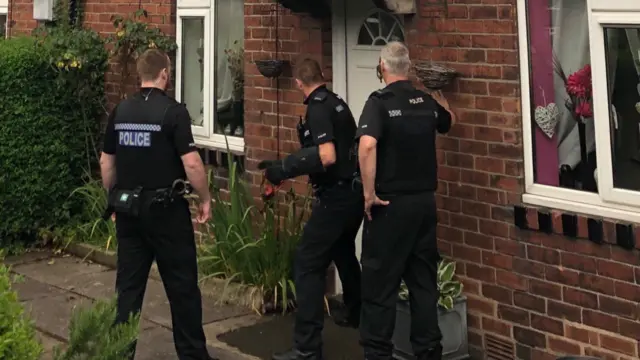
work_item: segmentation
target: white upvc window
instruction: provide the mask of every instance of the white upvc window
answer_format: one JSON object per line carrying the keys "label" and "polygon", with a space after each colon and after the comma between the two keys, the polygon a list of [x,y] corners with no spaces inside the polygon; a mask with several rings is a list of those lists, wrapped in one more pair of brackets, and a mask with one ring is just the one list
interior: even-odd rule
{"label": "white upvc window", "polygon": [[233,152],[240,153],[244,151],[244,90],[243,86],[244,76],[244,62],[242,58],[244,42],[244,8],[243,1],[231,0],[178,0],[177,13],[177,29],[176,34],[178,47],[176,59],[176,98],[185,104],[192,118],[192,130],[196,143],[202,147],[224,150],[228,147]]}
{"label": "white upvc window", "polygon": [[525,176],[526,188],[523,201],[530,204],[632,222],[640,222],[640,0],[517,0],[520,48]]}
{"label": "white upvc window", "polygon": [[8,0],[0,0],[0,38],[4,38],[8,32]]}

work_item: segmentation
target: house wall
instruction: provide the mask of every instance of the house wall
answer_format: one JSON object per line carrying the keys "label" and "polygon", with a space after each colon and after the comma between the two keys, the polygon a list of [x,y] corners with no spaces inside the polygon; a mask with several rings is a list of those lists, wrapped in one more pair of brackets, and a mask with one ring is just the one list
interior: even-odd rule
{"label": "house wall", "polygon": [[[79,1],[82,5],[84,23],[104,36],[114,33],[114,27],[110,16],[117,14],[127,17],[141,7],[147,10],[149,14],[148,22],[158,27],[165,33],[175,37],[175,0],[162,0],[118,1],[85,0]],[[9,36],[28,34],[37,26],[37,22],[33,19],[33,0],[9,0]],[[108,108],[111,109],[119,100],[120,76],[116,65],[112,64],[106,76],[106,91],[108,98]],[[127,92],[133,92],[135,87],[131,86],[127,88]],[[126,84],[129,85],[135,84],[135,79]]]}
{"label": "house wall", "polygon": [[[448,0],[448,11],[428,0],[419,0],[419,13],[405,18],[410,49],[414,60],[436,60],[457,69],[463,74],[446,93],[458,116],[458,122],[448,135],[440,137],[438,143],[439,175],[440,179],[438,193],[439,219],[438,238],[442,253],[458,262],[458,273],[465,286],[469,309],[469,337],[474,358],[538,360],[553,359],[559,354],[585,354],[613,360],[637,359],[640,334],[640,273],[638,249],[626,250],[616,244],[616,222],[605,219],[602,223],[602,240],[597,235],[598,222],[589,233],[587,217],[577,216],[577,237],[564,236],[571,226],[562,226],[562,213],[529,207],[524,209],[529,230],[520,229],[514,225],[514,206],[520,205],[524,188],[522,132],[519,87],[518,45],[515,0]],[[290,72],[280,79],[280,129],[277,124],[276,83],[259,75],[252,61],[275,56],[275,16],[269,12],[271,5],[261,0],[245,0],[245,50],[247,55],[245,92],[246,114],[246,166],[256,190],[260,180],[256,167],[258,160],[275,158],[278,147],[276,133],[280,135],[280,150],[286,153],[296,149],[295,125],[303,111],[301,95],[295,91]],[[281,59],[296,60],[301,54],[313,56],[322,62],[326,75],[331,79],[331,23],[283,11],[280,16]],[[138,2],[107,4],[93,0],[86,4],[86,23],[104,33],[112,31],[109,18],[112,13],[127,13],[137,9]],[[170,34],[175,34],[174,5],[169,1],[144,0],[143,5],[152,15],[154,22]],[[31,0],[10,0],[11,33],[25,32],[33,27]],[[290,184],[300,193],[306,193],[306,184],[304,180]],[[111,80],[108,92],[115,94]],[[545,219],[550,219],[550,230],[545,225]]]}
{"label": "house wall", "polygon": [[[465,286],[468,303],[469,338],[475,357],[494,359],[553,359],[562,354],[585,354],[607,359],[630,359],[638,357],[640,278],[638,249],[626,250],[616,244],[616,228],[613,221],[603,220],[602,242],[595,231],[589,237],[587,217],[576,216],[577,237],[563,236],[572,231],[568,223],[563,229],[561,212],[529,207],[517,209],[526,213],[527,230],[514,225],[514,207],[520,204],[524,188],[523,157],[516,5],[516,0],[474,1],[448,1],[448,15],[432,1],[421,0],[418,14],[408,19],[409,45],[414,59],[439,61],[459,70],[463,75],[446,93],[458,117],[458,122],[447,136],[440,137],[438,145],[439,173],[438,203],[439,207],[439,243],[442,253],[458,263],[458,273]],[[550,218],[551,230],[543,225]]]}

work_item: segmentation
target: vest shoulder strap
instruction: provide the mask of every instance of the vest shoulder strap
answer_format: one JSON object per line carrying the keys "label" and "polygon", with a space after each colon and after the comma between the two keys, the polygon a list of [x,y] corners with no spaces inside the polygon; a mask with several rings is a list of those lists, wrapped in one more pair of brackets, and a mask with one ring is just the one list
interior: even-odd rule
{"label": "vest shoulder strap", "polygon": [[321,91],[314,95],[310,100],[310,101],[317,102],[323,102],[327,99],[328,95],[328,92],[324,91]]}
{"label": "vest shoulder strap", "polygon": [[377,98],[382,100],[386,100],[391,98],[395,96],[395,95],[390,89],[384,88],[385,89],[380,89],[375,91],[371,93],[369,97],[372,98]]}

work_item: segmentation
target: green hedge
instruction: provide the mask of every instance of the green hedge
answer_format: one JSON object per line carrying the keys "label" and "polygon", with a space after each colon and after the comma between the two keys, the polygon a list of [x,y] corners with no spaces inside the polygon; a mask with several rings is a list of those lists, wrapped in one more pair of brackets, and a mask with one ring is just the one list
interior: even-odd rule
{"label": "green hedge", "polygon": [[[87,126],[87,116],[95,116],[97,102],[92,102],[87,110],[87,92],[82,92],[77,84],[78,75],[72,73],[73,69],[56,67],[61,58],[73,57],[74,53],[62,53],[65,42],[55,38],[32,37],[12,39],[0,42],[0,217],[0,245],[6,245],[18,240],[27,241],[35,238],[39,230],[65,224],[71,214],[78,210],[79,205],[69,198],[71,191],[82,184],[82,176],[87,166],[87,155],[93,138],[96,126]],[[95,76],[88,80],[93,83],[88,88],[94,89],[102,85],[103,76]],[[89,123],[98,124],[94,117]]]}

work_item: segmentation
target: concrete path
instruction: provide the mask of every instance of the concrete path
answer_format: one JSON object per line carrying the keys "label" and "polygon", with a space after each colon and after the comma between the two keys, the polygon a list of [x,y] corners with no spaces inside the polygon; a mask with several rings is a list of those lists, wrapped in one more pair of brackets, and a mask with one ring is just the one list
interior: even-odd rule
{"label": "concrete path", "polygon": [[[45,349],[43,359],[51,359],[51,353],[54,346],[64,345],[68,338],[68,325],[73,308],[77,306],[86,306],[96,299],[105,299],[114,296],[115,271],[101,265],[89,263],[70,256],[56,256],[49,252],[31,252],[24,255],[6,258],[4,262],[11,266],[12,272],[22,275],[23,281],[13,285],[29,316],[35,321],[39,337]],[[141,334],[138,343],[136,360],[150,360],[177,359],[173,343],[169,305],[161,282],[153,279],[149,279],[142,313]],[[217,336],[228,331],[255,323],[258,319],[249,310],[228,305],[216,304],[204,299],[203,308],[203,322],[210,350],[210,354],[224,360],[256,359],[218,341]]]}

